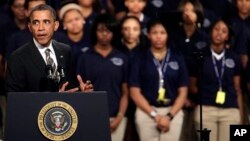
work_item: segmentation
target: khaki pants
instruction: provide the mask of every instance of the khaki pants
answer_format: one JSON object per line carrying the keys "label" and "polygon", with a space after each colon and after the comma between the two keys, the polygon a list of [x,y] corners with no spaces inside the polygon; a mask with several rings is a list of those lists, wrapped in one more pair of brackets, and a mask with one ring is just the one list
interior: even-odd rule
{"label": "khaki pants", "polygon": [[[235,108],[218,108],[214,106],[202,106],[203,128],[203,129],[206,128],[209,130],[211,130],[210,135],[210,141],[229,141],[230,135],[230,125],[240,124],[240,116],[239,109]],[[195,110],[195,123],[196,129],[199,129],[200,131],[200,108],[198,105]]]}
{"label": "khaki pants", "polygon": [[[183,121],[183,111],[178,112],[173,119],[170,124],[170,129],[168,132],[164,133],[158,131],[157,126],[157,125],[153,119],[147,114],[138,108],[136,110],[135,117],[135,121],[137,129],[140,139],[140,141],[179,141],[180,139],[181,132]],[[167,108],[155,108],[158,114],[163,115],[165,116],[170,110],[171,108],[169,107]]]}
{"label": "khaki pants", "polygon": [[[124,136],[127,123],[127,119],[128,118],[124,117],[117,128],[113,133],[112,131],[111,137],[112,141],[123,141]],[[114,120],[112,119],[114,118],[110,118],[110,121]]]}

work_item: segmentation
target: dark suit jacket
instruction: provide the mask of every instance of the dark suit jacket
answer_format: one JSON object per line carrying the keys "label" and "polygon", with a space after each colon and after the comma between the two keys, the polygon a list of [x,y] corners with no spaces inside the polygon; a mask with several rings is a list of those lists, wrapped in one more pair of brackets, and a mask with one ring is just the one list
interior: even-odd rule
{"label": "dark suit jacket", "polygon": [[[7,92],[33,92],[54,91],[58,91],[59,89],[57,85],[57,88],[51,88],[54,87],[51,83],[47,78],[46,68],[46,64],[39,51],[35,45],[33,41],[24,45],[18,49],[12,54],[7,63],[7,67],[6,86]],[[58,66],[60,66],[64,67],[64,70],[66,75],[66,79],[71,79],[74,74],[71,70],[72,58],[71,48],[67,45],[58,42],[53,40],[52,43],[56,56],[58,64]]]}

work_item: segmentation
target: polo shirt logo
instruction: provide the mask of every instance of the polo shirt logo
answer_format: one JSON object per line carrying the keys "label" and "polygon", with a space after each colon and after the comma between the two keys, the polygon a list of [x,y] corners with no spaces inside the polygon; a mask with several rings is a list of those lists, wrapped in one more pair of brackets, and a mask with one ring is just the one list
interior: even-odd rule
{"label": "polo shirt logo", "polygon": [[88,51],[89,49],[90,48],[86,46],[82,48],[81,51],[84,52]]}
{"label": "polo shirt logo", "polygon": [[120,58],[114,57],[110,59],[114,65],[118,66],[122,66],[123,64],[123,60]]}
{"label": "polo shirt logo", "polygon": [[169,63],[169,67],[174,70],[179,70],[179,66],[178,62],[174,61],[170,62]]}
{"label": "polo shirt logo", "polygon": [[203,41],[199,41],[201,42],[198,42],[195,44],[196,48],[200,50],[206,47],[207,45],[207,43]]}
{"label": "polo shirt logo", "polygon": [[208,28],[209,26],[210,28],[211,22],[208,18],[205,18],[203,22],[203,27]]}
{"label": "polo shirt logo", "polygon": [[228,68],[234,68],[235,67],[235,63],[233,59],[229,58],[225,60],[225,63]]}
{"label": "polo shirt logo", "polygon": [[154,0],[150,3],[153,3],[151,4],[158,8],[161,8],[163,5],[163,1],[161,0]]}

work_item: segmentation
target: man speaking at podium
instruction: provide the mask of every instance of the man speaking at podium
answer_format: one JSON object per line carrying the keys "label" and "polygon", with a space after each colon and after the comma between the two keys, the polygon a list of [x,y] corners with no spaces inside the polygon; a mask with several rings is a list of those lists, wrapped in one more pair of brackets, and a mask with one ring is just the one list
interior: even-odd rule
{"label": "man speaking at podium", "polygon": [[66,91],[69,92],[74,92],[79,90],[84,91],[88,91],[93,89],[92,83],[91,85],[89,80],[85,84],[82,80],[80,76],[77,76],[79,83],[80,87],[73,88],[74,81],[76,76],[73,70],[74,66],[72,66],[71,48],[67,45],[58,42],[52,39],[54,32],[59,28],[59,23],[56,19],[56,13],[54,9],[48,5],[43,4],[33,8],[30,14],[28,24],[28,29],[32,32],[33,36],[33,40],[16,50],[11,56],[7,63],[6,82],[6,86],[7,92],[42,92],[49,91],[56,92],[60,91],[61,92],[65,91],[66,87],[69,83],[72,87]]}

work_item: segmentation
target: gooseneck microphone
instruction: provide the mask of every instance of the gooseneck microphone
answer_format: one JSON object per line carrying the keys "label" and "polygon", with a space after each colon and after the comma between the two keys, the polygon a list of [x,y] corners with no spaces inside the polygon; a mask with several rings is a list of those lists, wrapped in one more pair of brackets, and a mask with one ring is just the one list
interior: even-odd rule
{"label": "gooseneck microphone", "polygon": [[53,79],[53,73],[52,66],[50,65],[46,65],[46,70],[47,78],[51,80]]}

